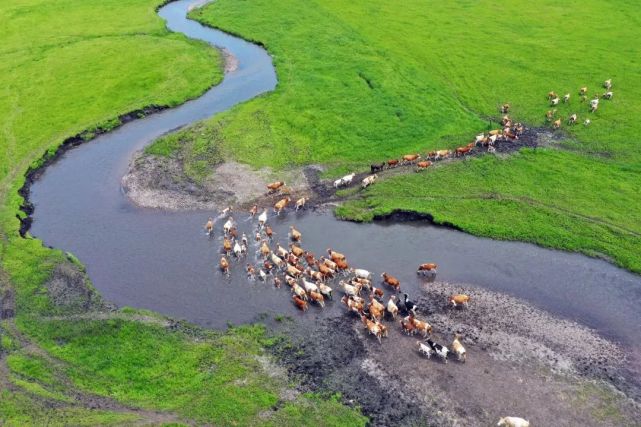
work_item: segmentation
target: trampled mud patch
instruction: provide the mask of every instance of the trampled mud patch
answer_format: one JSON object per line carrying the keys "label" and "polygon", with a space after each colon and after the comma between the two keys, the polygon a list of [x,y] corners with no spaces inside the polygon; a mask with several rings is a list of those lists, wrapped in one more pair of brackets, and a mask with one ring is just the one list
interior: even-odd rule
{"label": "trampled mud patch", "polygon": [[[171,210],[212,210],[227,206],[243,206],[258,199],[270,200],[281,195],[266,195],[266,183],[276,180],[275,175],[269,168],[255,170],[247,165],[231,161],[212,166],[212,174],[201,183],[196,183],[185,174],[180,159],[147,155],[139,153],[132,161],[128,172],[122,179],[122,188],[130,199],[138,206]],[[309,195],[311,191],[305,175],[301,168],[278,173],[278,179],[285,181],[291,198]]]}
{"label": "trampled mud patch", "polygon": [[[375,425],[494,425],[501,416],[514,415],[526,418],[534,425],[563,425],[604,426],[632,425],[638,406],[640,385],[625,372],[625,351],[587,328],[567,320],[558,319],[515,298],[469,286],[437,282],[426,284],[424,294],[418,298],[419,318],[426,320],[434,327],[434,341],[450,346],[455,331],[463,335],[462,341],[467,351],[467,363],[458,362],[453,356],[446,365],[435,356],[428,360],[417,352],[417,337],[403,336],[396,321],[387,320],[389,335],[381,345],[365,331],[358,318],[347,313],[342,317],[317,321],[310,329],[293,326],[284,327],[291,340],[275,349],[275,354],[293,375],[301,378],[305,387],[312,390],[328,390],[341,392],[347,402],[359,405]],[[454,309],[446,304],[447,296],[463,291],[473,297],[468,308]]]}

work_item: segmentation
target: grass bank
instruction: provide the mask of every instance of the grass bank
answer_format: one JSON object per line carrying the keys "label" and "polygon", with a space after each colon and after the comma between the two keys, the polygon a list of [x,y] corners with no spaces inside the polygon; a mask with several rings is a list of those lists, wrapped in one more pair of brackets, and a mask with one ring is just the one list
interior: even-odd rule
{"label": "grass bank", "polygon": [[[515,239],[607,257],[632,271],[641,272],[641,151],[636,141],[641,125],[636,118],[641,112],[641,72],[637,64],[641,48],[634,42],[640,34],[638,9],[633,2],[620,2],[609,8],[597,0],[573,1],[560,5],[551,1],[535,4],[522,0],[499,5],[489,1],[444,3],[410,0],[401,4],[379,0],[346,3],[338,0],[309,1],[221,0],[192,14],[199,21],[262,42],[272,54],[279,78],[277,90],[208,120],[195,132],[188,129],[173,139],[207,152],[207,143],[219,154],[259,167],[268,166],[278,168],[311,163],[328,164],[331,174],[367,169],[370,163],[410,153],[463,145],[498,117],[497,105],[510,101],[512,117],[531,126],[542,126],[548,106],[545,95],[551,90],[571,94],[570,103],[557,107],[560,118],[578,112],[580,122],[588,117],[587,106],[579,101],[578,88],[588,85],[590,94],[602,93],[601,82],[613,78],[615,98],[590,115],[591,126],[562,127],[568,141],[554,147],[526,152],[512,159],[484,158],[410,177],[397,177],[370,187],[363,198],[344,206],[337,211],[341,217],[364,220],[402,208],[429,214],[473,233],[508,239]],[[171,153],[163,141],[162,154]]]}
{"label": "grass bank", "polygon": [[113,310],[95,293],[80,266],[71,256],[44,247],[38,240],[19,237],[19,208],[23,201],[18,194],[29,166],[37,166],[45,154],[52,155],[64,140],[82,132],[89,139],[97,130],[109,130],[119,125],[118,116],[150,106],[174,106],[195,97],[223,78],[221,54],[208,46],[169,32],[155,12],[160,0],[48,1],[38,0],[11,0],[0,3],[0,54],[0,98],[7,102],[0,103],[0,266],[0,425],[152,425],[193,423],[223,425],[363,425],[365,420],[358,411],[343,406],[337,398],[294,394],[287,378],[272,370],[263,348],[270,344],[262,327],[243,327],[224,333],[207,331],[174,322],[155,314],[128,310]]}

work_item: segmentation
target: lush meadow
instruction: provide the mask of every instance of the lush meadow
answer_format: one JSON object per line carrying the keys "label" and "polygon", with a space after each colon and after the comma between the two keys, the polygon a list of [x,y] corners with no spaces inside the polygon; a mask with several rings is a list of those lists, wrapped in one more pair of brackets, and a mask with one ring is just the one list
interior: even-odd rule
{"label": "lush meadow", "polygon": [[[641,152],[639,145],[641,102],[641,48],[635,41],[641,34],[637,4],[628,0],[605,4],[597,0],[533,3],[521,0],[502,4],[490,1],[429,2],[412,0],[400,4],[381,0],[349,2],[334,0],[311,1],[221,0],[193,14],[200,21],[263,43],[273,56],[280,82],[275,92],[244,104],[207,122],[211,142],[223,154],[257,166],[286,167],[312,163],[329,165],[329,176],[353,169],[366,170],[370,163],[410,153],[465,145],[477,133],[497,125],[499,104],[511,102],[511,117],[530,126],[546,126],[547,92],[571,93],[570,103],[559,106],[557,115],[565,120],[576,111],[580,123],[589,116],[592,125],[562,126],[563,143],[504,159],[486,158],[431,170],[422,175],[394,177],[369,188],[361,198],[338,209],[339,216],[365,221],[400,208],[434,215],[436,221],[447,221],[475,234],[526,241],[608,257],[625,267],[641,273]],[[578,88],[588,86],[590,95],[603,93],[602,81],[613,78],[614,100],[602,102],[598,112],[589,115],[587,105],[579,101]],[[188,129],[180,138],[188,142],[193,137]]]}

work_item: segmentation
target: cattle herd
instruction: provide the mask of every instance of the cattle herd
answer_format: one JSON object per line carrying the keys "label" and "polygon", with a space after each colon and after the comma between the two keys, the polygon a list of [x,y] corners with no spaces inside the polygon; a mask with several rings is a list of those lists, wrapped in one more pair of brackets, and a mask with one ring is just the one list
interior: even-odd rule
{"label": "cattle herd", "polygon": [[[380,343],[387,334],[386,320],[397,322],[402,332],[408,336],[421,335],[426,341],[417,341],[417,350],[428,358],[436,354],[446,363],[450,353],[454,353],[460,361],[465,362],[466,352],[459,336],[455,336],[450,349],[431,340],[432,326],[418,317],[419,306],[406,293],[402,293],[400,281],[389,273],[383,271],[378,282],[370,271],[350,266],[345,255],[331,248],[327,249],[326,253],[318,257],[313,253],[302,248],[302,233],[294,227],[290,226],[287,245],[283,246],[274,240],[274,233],[268,223],[268,212],[266,208],[258,216],[258,206],[253,206],[249,212],[250,219],[254,219],[254,235],[251,239],[244,233],[239,236],[234,219],[230,214],[222,228],[222,244],[219,268],[226,275],[231,275],[231,264],[247,258],[249,246],[255,248],[255,263],[246,263],[245,271],[249,280],[272,282],[275,287],[288,286],[291,292],[291,302],[305,313],[311,304],[323,309],[327,301],[334,299],[335,289],[343,294],[340,301]],[[455,308],[465,307],[471,298],[463,293],[448,297],[448,304]],[[432,262],[418,265],[417,274],[435,277],[438,266]],[[214,233],[214,220],[210,217],[205,226],[206,233],[211,237]],[[278,215],[284,206],[276,206],[273,211]],[[230,207],[222,215],[230,213]],[[271,190],[278,186],[270,185]],[[302,204],[296,204],[298,210]],[[389,294],[385,303],[385,294]]]}
{"label": "cattle herd", "polygon": [[[384,170],[406,165],[416,165],[416,173],[425,170],[436,161],[447,159],[451,157],[463,157],[470,154],[479,149],[484,149],[490,153],[496,152],[496,144],[504,142],[512,142],[518,139],[526,129],[522,123],[515,122],[509,117],[510,103],[505,103],[498,107],[503,116],[500,122],[501,127],[477,134],[473,141],[464,146],[459,147],[454,150],[444,149],[427,152],[424,159],[420,154],[408,154],[399,159],[391,159],[384,162],[369,165],[371,174],[362,180],[362,188],[365,188],[375,182],[378,177],[376,173]],[[604,92],[600,97],[597,93],[589,102],[589,112],[593,113],[598,110],[600,98],[607,100],[613,99],[612,80],[608,79],[603,82]],[[554,91],[550,91],[547,96],[551,106],[555,106],[562,102],[566,104],[570,102],[571,95],[567,92],[561,99]],[[562,119],[556,117],[557,110],[553,109],[546,112],[546,121],[552,124],[553,129],[559,129],[562,124]],[[351,185],[356,173],[351,173],[333,182],[334,187],[338,188]],[[580,102],[587,102],[587,96],[588,88],[584,86],[579,89]],[[569,116],[567,122],[569,126],[578,123],[578,114],[574,113]],[[583,122],[586,127],[591,124],[591,120],[587,117]]]}
{"label": "cattle herd", "polygon": [[[484,149],[488,152],[492,153],[496,152],[496,145],[503,142],[511,142],[517,140],[525,132],[525,127],[520,123],[514,123],[507,113],[510,105],[506,104],[501,109],[506,112],[501,121],[502,128],[495,129],[476,135],[475,140],[466,145],[459,147],[454,150],[445,149],[430,151],[423,158],[420,153],[403,155],[401,159],[391,159],[384,162],[369,165],[371,174],[362,179],[361,184],[361,188],[365,188],[374,183],[378,178],[377,172],[402,166],[416,165],[416,172],[421,172],[433,165],[433,162],[447,159],[453,157],[460,158],[472,154],[475,150]],[[351,185],[356,175],[353,172],[333,181],[333,186],[337,189]]]}
{"label": "cattle herd", "polygon": [[[384,162],[372,164],[370,166],[371,174],[362,179],[360,187],[365,188],[374,183],[378,178],[377,173],[387,169],[392,169],[400,166],[415,165],[416,167],[415,172],[421,172],[433,165],[433,162],[444,160],[452,157],[461,158],[474,153],[477,150],[484,150],[490,153],[496,152],[496,145],[505,142],[512,142],[518,139],[526,129],[522,123],[515,122],[508,116],[510,105],[505,103],[501,107],[501,111],[504,115],[501,120],[501,127],[477,134],[473,141],[464,146],[459,147],[454,150],[445,149],[430,151],[426,153],[424,157],[419,153],[403,155],[401,159],[391,159]],[[333,185],[336,189],[351,185],[356,175],[355,173],[350,173],[334,181]]]}
{"label": "cattle herd", "polygon": [[[364,328],[380,343],[388,336],[388,325],[397,325],[402,333],[408,336],[419,336],[423,339],[416,342],[417,355],[429,358],[434,355],[446,364],[451,353],[463,364],[466,360],[466,351],[459,334],[455,334],[449,347],[432,340],[433,327],[420,316],[420,307],[408,294],[402,291],[400,280],[384,271],[378,280],[370,271],[350,266],[345,255],[331,248],[326,249],[326,254],[319,256],[302,248],[303,234],[292,225],[289,230],[288,243],[284,246],[276,241],[273,230],[268,223],[268,210],[264,208],[259,215],[259,208],[255,205],[248,211],[254,235],[250,238],[244,233],[239,236],[235,221],[231,215],[231,208],[224,209],[222,217],[228,216],[221,232],[222,245],[219,269],[223,274],[230,275],[232,262],[245,264],[244,270],[249,281],[271,282],[275,288],[289,288],[289,295],[293,305],[303,312],[307,312],[311,305],[323,310],[328,302],[337,299],[355,320],[361,322]],[[470,302],[470,297],[464,293],[448,296],[447,303],[453,309],[464,309]],[[417,274],[434,278],[439,267],[433,263],[425,263],[417,266]],[[529,422],[517,417],[503,417],[498,425],[529,427]],[[214,236],[215,221],[210,217],[205,226],[206,235]],[[278,216],[290,200],[275,204],[273,212]],[[254,262],[246,262],[249,247],[255,248]],[[268,185],[269,191],[276,191],[285,184],[281,182]],[[296,210],[303,208],[305,203],[300,200],[296,204]],[[343,296],[334,298],[337,291]]]}
{"label": "cattle herd", "polygon": [[[603,87],[606,91],[600,96],[596,93],[589,102],[589,112],[593,113],[598,110],[600,98],[607,100],[613,99],[612,84],[612,79],[608,79],[603,82]],[[555,91],[550,91],[547,96],[548,101],[552,107],[559,105],[560,102],[566,104],[570,102],[571,93],[566,93],[561,99]],[[556,117],[557,109],[548,110],[546,114],[546,120],[552,123],[552,127],[555,129],[559,129],[562,124],[562,119]],[[588,86],[582,86],[578,92],[581,103],[588,101]],[[569,116],[567,121],[568,125],[575,125],[578,121],[578,113],[574,113]],[[585,126],[589,126],[591,122],[590,118],[586,118],[583,123]]]}

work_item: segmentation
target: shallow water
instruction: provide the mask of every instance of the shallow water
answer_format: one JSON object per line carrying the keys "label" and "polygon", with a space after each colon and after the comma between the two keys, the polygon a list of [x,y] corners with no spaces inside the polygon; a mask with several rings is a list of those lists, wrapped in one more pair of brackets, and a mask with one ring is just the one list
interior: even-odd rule
{"label": "shallow water", "polygon": [[[163,7],[159,12],[171,29],[228,49],[239,61],[239,69],[226,75],[224,81],[201,97],[182,106],[132,122],[89,143],[68,151],[59,161],[49,167],[30,190],[35,209],[31,233],[49,245],[74,253],[86,266],[93,283],[105,298],[117,304],[149,309],[211,327],[254,320],[259,313],[285,313],[297,317],[314,318],[317,308],[303,315],[291,305],[288,288],[274,289],[271,283],[249,282],[242,270],[245,261],[235,263],[231,277],[224,277],[218,270],[221,220],[212,239],[204,234],[203,225],[212,212],[166,212],[133,206],[121,192],[120,181],[134,152],[166,132],[212,115],[276,87],[276,78],[270,57],[262,48],[184,19],[190,1],[179,1]],[[422,280],[415,273],[416,266],[423,262],[439,263],[439,280],[472,284],[516,296],[550,312],[597,329],[604,335],[637,348],[641,333],[641,278],[605,262],[580,255],[545,249],[529,244],[482,239],[456,231],[419,222],[360,224],[336,221],[330,213],[291,213],[269,219],[280,242],[285,243],[288,226],[293,224],[304,233],[303,246],[319,255],[329,246],[346,254],[351,265],[372,270],[377,276],[386,271],[398,277],[409,294],[415,294]],[[236,213],[241,229],[251,238],[254,225],[244,213]],[[335,300],[321,315],[328,316],[343,313],[342,306]]]}

